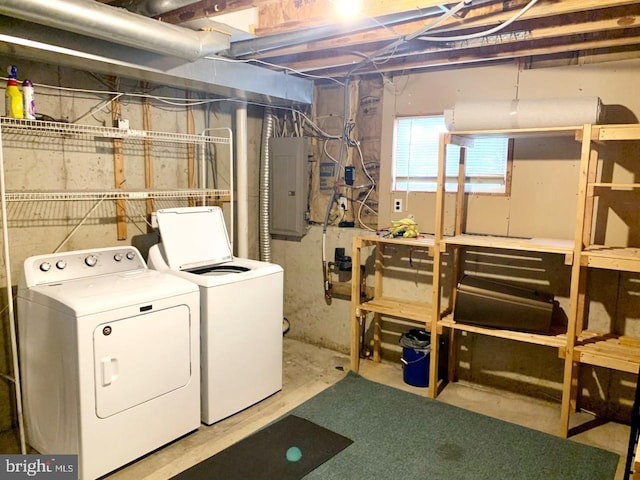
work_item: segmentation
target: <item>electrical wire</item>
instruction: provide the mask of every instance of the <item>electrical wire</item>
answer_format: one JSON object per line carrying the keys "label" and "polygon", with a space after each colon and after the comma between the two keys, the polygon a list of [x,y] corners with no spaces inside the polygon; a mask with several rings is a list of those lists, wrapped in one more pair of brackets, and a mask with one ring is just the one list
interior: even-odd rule
{"label": "electrical wire", "polygon": [[516,14],[505,22],[497,26],[485,31],[465,35],[444,37],[434,36],[419,36],[418,39],[423,40],[437,42],[444,42],[463,41],[478,38],[496,33],[504,29],[516,21],[537,3],[539,0],[532,0]]}
{"label": "electrical wire", "polygon": [[[263,107],[268,107],[279,110],[291,112],[296,116],[302,117],[306,123],[310,126],[318,133],[324,137],[334,139],[340,139],[341,136],[330,134],[326,132],[312,120],[302,111],[293,107],[270,105],[270,104],[237,98],[188,99],[177,97],[173,97],[154,95],[147,93],[136,93],[107,90],[84,89],[64,87],[38,83],[34,83],[35,87],[65,92],[90,94],[110,96],[114,98],[105,99],[103,103],[96,107],[94,107],[74,120],[73,124],[84,118],[105,108],[115,100],[128,97],[154,100],[158,102],[174,106],[183,107],[205,105],[224,102],[236,103],[243,103]],[[0,79],[7,80],[7,77],[0,77]]]}
{"label": "electrical wire", "polygon": [[[389,52],[395,52],[398,46],[420,36],[439,25],[447,19],[454,15],[465,6],[471,2],[471,0],[462,0],[452,9],[447,11],[442,15],[412,34],[401,38],[378,50],[352,67],[345,77],[344,85],[343,106],[343,124],[341,141],[334,184],[338,183],[340,173],[344,158],[346,148],[350,141],[349,116],[349,88],[351,76],[358,70],[369,63],[374,63],[379,56],[387,54]],[[325,300],[328,304],[331,299],[332,291],[332,287],[328,273],[326,258],[326,236],[329,220],[331,210],[336,199],[336,189],[333,187],[327,206],[323,223],[322,232],[322,249],[323,279]]]}
{"label": "electrical wire", "polygon": [[345,85],[334,77],[313,75],[285,66],[275,64],[258,59],[232,59],[224,57],[212,56],[205,56],[204,59],[227,62],[230,63],[255,63],[265,65],[274,68],[281,69],[282,71],[294,73],[298,75],[320,80],[329,80],[341,86]]}
{"label": "electrical wire", "polygon": [[121,93],[113,96],[113,98],[105,100],[101,102],[96,106],[91,109],[84,114],[74,120],[70,121],[71,124],[75,124],[90,115],[94,116],[93,115],[98,112],[106,108],[114,102],[116,101],[125,94]]}
{"label": "electrical wire", "polygon": [[390,52],[395,52],[399,46],[421,36],[425,33],[441,24],[449,18],[455,15],[464,7],[471,3],[471,0],[462,0],[453,8],[444,13],[425,26],[411,34],[404,36],[374,52],[365,59],[354,66],[347,74],[347,79],[359,69],[369,63],[374,63],[377,58],[381,56],[386,55]]}
{"label": "electrical wire", "polygon": [[[357,216],[360,226],[370,231],[375,231],[375,229],[370,227],[363,222],[362,217],[362,210],[366,205],[366,201],[371,194],[375,190],[376,186],[375,181],[369,173],[365,165],[364,158],[360,144],[360,142],[356,142],[356,146],[359,153],[360,158],[363,171],[370,181],[371,185],[365,196],[363,200],[359,200],[359,207]],[[366,207],[368,208],[373,211],[370,207]],[[376,215],[378,213],[374,211]]]}

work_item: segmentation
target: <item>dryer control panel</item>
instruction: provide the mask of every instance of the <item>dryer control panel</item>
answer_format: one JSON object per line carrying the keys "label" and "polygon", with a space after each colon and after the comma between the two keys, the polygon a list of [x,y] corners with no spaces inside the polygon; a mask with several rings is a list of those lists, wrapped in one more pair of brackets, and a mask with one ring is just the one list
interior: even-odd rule
{"label": "dryer control panel", "polygon": [[24,276],[22,280],[25,287],[72,280],[110,274],[147,269],[146,263],[137,249],[131,246],[126,246],[66,252],[28,257],[24,263]]}

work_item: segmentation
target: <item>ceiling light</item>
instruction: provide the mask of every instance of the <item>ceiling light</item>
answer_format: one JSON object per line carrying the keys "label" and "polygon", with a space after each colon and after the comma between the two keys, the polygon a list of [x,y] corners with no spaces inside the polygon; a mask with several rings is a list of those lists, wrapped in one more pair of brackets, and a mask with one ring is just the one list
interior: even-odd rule
{"label": "ceiling light", "polygon": [[334,7],[337,14],[342,18],[351,18],[357,15],[361,10],[361,0],[333,0]]}

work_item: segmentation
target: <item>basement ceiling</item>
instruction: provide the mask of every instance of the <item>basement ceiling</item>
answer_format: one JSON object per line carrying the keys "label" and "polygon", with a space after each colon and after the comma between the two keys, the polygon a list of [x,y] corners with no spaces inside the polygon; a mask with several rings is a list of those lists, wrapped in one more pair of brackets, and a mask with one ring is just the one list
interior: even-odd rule
{"label": "basement ceiling", "polygon": [[336,0],[200,0],[98,0],[109,5],[126,8],[136,13],[193,29],[226,30],[232,34],[230,49],[217,55],[239,59],[259,60],[275,70],[286,68],[308,75],[343,77],[349,74],[359,75],[382,72],[422,70],[518,59],[524,61],[549,59],[575,63],[601,57],[640,57],[640,1],[600,0],[476,0],[457,3],[453,2],[409,0],[361,0],[362,12],[350,21],[338,21],[334,8]]}

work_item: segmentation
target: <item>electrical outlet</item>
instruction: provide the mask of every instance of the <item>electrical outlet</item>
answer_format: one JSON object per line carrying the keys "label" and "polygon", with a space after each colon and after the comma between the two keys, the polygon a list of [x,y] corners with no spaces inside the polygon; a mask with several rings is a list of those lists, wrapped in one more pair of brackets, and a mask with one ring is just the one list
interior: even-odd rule
{"label": "electrical outlet", "polygon": [[402,209],[403,203],[401,198],[395,198],[393,202],[393,212],[398,213],[403,211]]}

